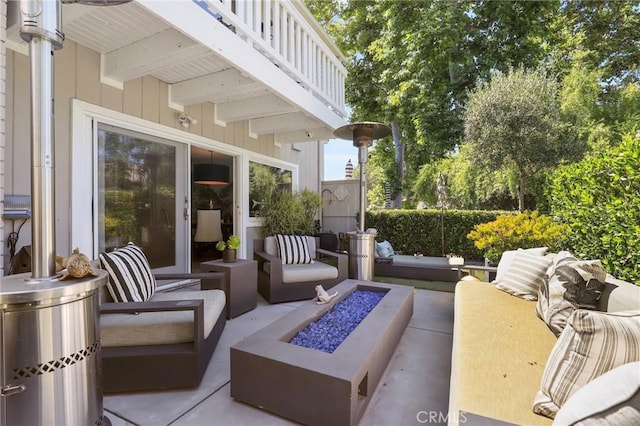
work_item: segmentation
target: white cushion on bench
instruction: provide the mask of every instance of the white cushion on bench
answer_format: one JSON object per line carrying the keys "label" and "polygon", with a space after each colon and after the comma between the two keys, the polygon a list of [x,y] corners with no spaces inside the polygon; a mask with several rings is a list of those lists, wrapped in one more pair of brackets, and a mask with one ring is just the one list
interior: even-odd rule
{"label": "white cushion on bench", "polygon": [[[193,310],[179,311],[142,312],[138,315],[130,314],[104,314],[100,316],[101,346],[106,347],[131,346],[185,343],[194,341]],[[220,290],[204,290],[200,291],[184,291],[155,293],[149,302],[187,300],[193,300],[200,299],[204,300],[204,336],[208,337],[225,306],[226,300],[224,292]]]}

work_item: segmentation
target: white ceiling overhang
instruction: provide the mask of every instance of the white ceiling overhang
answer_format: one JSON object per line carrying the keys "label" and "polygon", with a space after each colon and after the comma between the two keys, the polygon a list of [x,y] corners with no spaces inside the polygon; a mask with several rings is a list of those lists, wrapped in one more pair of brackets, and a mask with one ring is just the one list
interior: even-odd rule
{"label": "white ceiling overhang", "polygon": [[[274,56],[259,50],[239,32],[232,31],[203,1],[181,0],[164,1],[152,0],[140,0],[112,7],[98,7],[64,3],[62,10],[63,28],[66,38],[100,53],[101,82],[122,89],[126,81],[149,75],[169,84],[169,107],[182,111],[187,106],[207,102],[214,103],[215,122],[223,126],[233,122],[245,121],[250,135],[255,137],[272,134],[276,142],[289,143],[331,139],[334,129],[345,124],[344,111],[337,110],[334,103],[303,83],[306,76],[296,76],[288,67],[280,66]],[[8,29],[8,47],[18,50],[25,49],[15,26]]]}

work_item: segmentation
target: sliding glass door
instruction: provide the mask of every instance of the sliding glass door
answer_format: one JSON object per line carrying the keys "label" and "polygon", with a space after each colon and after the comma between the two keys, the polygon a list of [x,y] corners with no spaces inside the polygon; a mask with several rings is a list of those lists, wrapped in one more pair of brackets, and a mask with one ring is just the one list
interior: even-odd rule
{"label": "sliding glass door", "polygon": [[189,173],[185,170],[186,166],[187,146],[183,144],[149,135],[99,123],[97,131],[98,145],[98,251],[109,251],[132,242],[141,247],[149,259],[152,268],[165,272],[186,271],[188,239],[185,212],[187,196],[186,190]]}

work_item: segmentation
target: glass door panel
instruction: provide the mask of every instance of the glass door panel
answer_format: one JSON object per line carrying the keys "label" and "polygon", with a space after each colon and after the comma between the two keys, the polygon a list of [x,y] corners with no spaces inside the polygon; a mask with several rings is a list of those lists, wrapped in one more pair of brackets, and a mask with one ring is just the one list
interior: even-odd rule
{"label": "glass door panel", "polygon": [[184,229],[186,223],[182,215],[185,197],[185,179],[187,175],[184,170],[186,146],[171,141],[106,125],[100,124],[98,130],[98,243],[100,251],[109,251],[132,242],[141,247],[148,258],[152,268],[167,271],[186,271],[186,254],[183,247],[188,247]]}

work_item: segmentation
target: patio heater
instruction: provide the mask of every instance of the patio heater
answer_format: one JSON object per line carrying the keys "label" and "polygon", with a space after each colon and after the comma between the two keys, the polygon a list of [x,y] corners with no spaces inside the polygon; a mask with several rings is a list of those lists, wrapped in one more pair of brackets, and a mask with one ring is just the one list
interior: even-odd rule
{"label": "patio heater", "polygon": [[342,139],[353,140],[353,145],[358,148],[358,159],[360,168],[359,185],[359,222],[357,231],[348,233],[349,241],[349,277],[360,280],[373,280],[375,231],[365,231],[366,189],[366,164],[368,160],[368,147],[372,145],[373,140],[382,138],[391,134],[391,128],[384,124],[375,122],[357,122],[340,127],[333,132],[336,137]]}
{"label": "patio heater", "polygon": [[[55,250],[54,136],[53,57],[54,51],[62,48],[64,36],[61,30],[61,1],[41,0],[22,0],[7,2],[7,25],[19,25],[21,38],[29,44],[31,92],[31,163],[32,251],[31,273],[7,276],[0,279],[0,341],[2,356],[0,363],[0,423],[15,425],[54,424],[110,424],[107,418],[103,416],[98,315],[99,290],[107,281],[107,273],[99,270],[95,276],[61,282],[56,274]],[[111,0],[63,0],[63,2],[108,5]]]}

